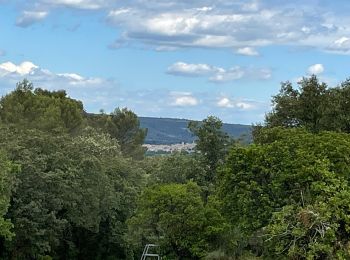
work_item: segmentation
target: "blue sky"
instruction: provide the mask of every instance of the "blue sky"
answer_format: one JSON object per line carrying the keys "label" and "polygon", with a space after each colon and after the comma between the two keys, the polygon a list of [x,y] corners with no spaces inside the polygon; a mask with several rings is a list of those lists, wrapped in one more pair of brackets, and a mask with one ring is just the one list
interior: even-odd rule
{"label": "blue sky", "polygon": [[26,0],[0,0],[0,94],[3,95],[14,89],[16,83],[24,78],[31,80],[35,86],[50,89],[66,89],[71,97],[82,100],[87,112],[97,112],[102,109],[109,113],[117,107],[127,107],[141,116],[170,117],[194,119],[200,120],[209,115],[219,116],[224,122],[249,124],[262,121],[266,112],[270,111],[271,96],[277,93],[280,87],[280,82],[288,80],[295,83],[302,77],[317,74],[320,79],[332,87],[349,77],[350,55],[350,2],[346,0],[329,1],[323,0],[293,1],[271,0],[203,0],[199,1],[177,0]]}

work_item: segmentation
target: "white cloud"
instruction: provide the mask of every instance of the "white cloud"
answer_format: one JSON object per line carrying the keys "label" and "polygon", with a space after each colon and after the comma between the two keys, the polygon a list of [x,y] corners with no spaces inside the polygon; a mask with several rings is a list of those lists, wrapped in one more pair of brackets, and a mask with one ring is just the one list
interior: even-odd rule
{"label": "white cloud", "polygon": [[240,54],[257,55],[255,48],[274,44],[285,45],[310,46],[324,48],[328,46],[330,37],[337,35],[341,30],[350,32],[350,28],[343,27],[346,21],[340,22],[337,16],[333,16],[330,12],[321,14],[303,2],[299,5],[286,3],[282,6],[278,4],[270,4],[266,1],[213,1],[211,8],[202,8],[203,4],[209,3],[209,1],[202,2],[200,7],[196,2],[170,1],[166,5],[157,0],[151,1],[152,9],[143,7],[144,1],[139,0],[138,5],[127,4],[129,15],[119,14],[119,7],[109,13],[108,19],[111,24],[123,30],[128,41],[137,41],[145,44],[158,46],[195,47],[233,48],[238,49]]}
{"label": "white cloud", "polygon": [[251,2],[245,2],[242,7],[242,8],[244,11],[248,11],[255,12],[259,10],[259,4],[257,0],[255,0]]}
{"label": "white cloud", "polygon": [[237,102],[236,104],[236,108],[237,107],[243,110],[246,110],[254,108],[255,107],[251,104],[246,102]]}
{"label": "white cloud", "polygon": [[23,76],[31,74],[35,71],[34,70],[38,68],[38,66],[37,66],[31,62],[27,61],[25,61],[18,65],[16,65],[11,62],[7,62],[0,64],[0,76],[5,76],[11,73],[17,74],[21,76]]}
{"label": "white cloud", "polygon": [[267,79],[271,78],[271,70],[267,69],[244,68],[239,66],[235,66],[227,69],[206,64],[193,64],[182,62],[177,62],[167,68],[167,73],[178,76],[197,77],[207,77],[208,80],[215,83],[221,83],[228,82],[244,78],[251,79]]}
{"label": "white cloud", "polygon": [[224,82],[232,81],[240,79],[244,77],[246,72],[241,68],[241,67],[237,66],[226,70],[221,68],[218,68],[214,75],[209,78],[210,81],[219,83]]}
{"label": "white cloud", "polygon": [[201,76],[210,74],[217,69],[207,64],[191,64],[183,62],[177,62],[167,68],[167,73],[175,75],[188,76],[192,76],[190,77],[197,76]]}
{"label": "white cloud", "polygon": [[319,49],[339,53],[350,54],[350,45],[347,41],[350,34],[350,22],[347,14],[329,6],[325,7],[320,1],[312,1],[312,5],[307,1],[298,0],[291,2],[283,2],[282,6],[279,1],[255,0],[242,1],[218,0],[211,1],[207,0],[198,1],[174,0],[165,1],[159,0],[132,0],[119,1],[111,0],[33,0],[28,2],[25,7],[35,11],[25,11],[16,23],[21,26],[28,26],[47,17],[48,12],[52,12],[61,7],[107,13],[107,20],[109,24],[117,28],[121,35],[121,39],[117,39],[114,44],[109,44],[113,49],[134,44],[143,44],[158,50],[169,51],[187,47],[206,48],[227,48],[236,49],[238,54],[257,56],[256,48],[263,46],[277,45],[313,47]]}
{"label": "white cloud", "polygon": [[58,74],[56,75],[64,77],[69,78],[76,81],[81,81],[85,79],[81,76],[77,74],[73,73],[61,73],[63,74]]}
{"label": "white cloud", "polygon": [[54,73],[47,69],[41,68],[37,65],[30,61],[25,61],[17,65],[11,62],[0,63],[0,78],[5,79],[10,79],[17,82],[22,80],[23,78],[27,78],[37,84],[44,87],[51,88],[59,88],[72,86],[91,87],[97,87],[101,85],[106,84],[106,81],[100,78],[86,78],[76,73]]}
{"label": "white cloud", "polygon": [[243,110],[247,110],[254,109],[255,107],[253,103],[253,102],[244,101],[240,100],[232,100],[227,97],[220,97],[216,104],[218,107],[225,108],[232,108]]}
{"label": "white cloud", "polygon": [[236,53],[241,55],[250,56],[258,56],[259,54],[254,48],[248,47],[245,47],[237,49],[237,52]]}
{"label": "white cloud", "polygon": [[343,36],[333,42],[328,48],[331,51],[340,53],[349,54],[350,52],[350,39],[349,37],[345,37]]}
{"label": "white cloud", "polygon": [[48,16],[49,13],[45,11],[23,11],[22,15],[17,19],[16,24],[18,26],[23,27],[27,27],[35,23],[44,19]]}
{"label": "white cloud", "polygon": [[171,92],[170,95],[172,100],[171,105],[173,106],[186,107],[191,106],[195,106],[199,104],[199,103],[198,99],[193,96],[192,93],[188,92]]}
{"label": "white cloud", "polygon": [[42,0],[38,2],[55,6],[62,6],[80,9],[84,9],[93,10],[100,9],[107,6],[109,1],[103,0]]}
{"label": "white cloud", "polygon": [[308,72],[309,74],[313,74],[318,75],[323,73],[324,71],[325,70],[323,65],[321,64],[315,64],[313,65],[308,68]]}
{"label": "white cloud", "polygon": [[233,108],[235,107],[233,103],[234,102],[232,102],[226,97],[224,97],[220,99],[219,100],[217,103],[218,106],[220,107],[229,108]]}

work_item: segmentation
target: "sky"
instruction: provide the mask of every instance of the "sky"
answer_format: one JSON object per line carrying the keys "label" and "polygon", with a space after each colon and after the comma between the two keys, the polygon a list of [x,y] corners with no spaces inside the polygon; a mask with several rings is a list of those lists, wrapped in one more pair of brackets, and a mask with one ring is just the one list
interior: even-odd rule
{"label": "sky", "polygon": [[183,118],[201,120],[210,115],[218,116],[223,122],[247,124],[262,122],[265,114],[271,110],[271,97],[279,92],[281,82],[290,81],[297,87],[301,78],[314,74],[331,87],[335,87],[350,76],[350,0],[297,0],[291,1],[277,0],[85,0],[0,0],[0,96],[14,90],[16,83],[26,78],[32,82],[34,86],[51,90],[65,89],[70,97],[83,101],[85,110],[89,112],[98,112],[102,109],[108,113],[119,107],[127,107],[140,116]]}

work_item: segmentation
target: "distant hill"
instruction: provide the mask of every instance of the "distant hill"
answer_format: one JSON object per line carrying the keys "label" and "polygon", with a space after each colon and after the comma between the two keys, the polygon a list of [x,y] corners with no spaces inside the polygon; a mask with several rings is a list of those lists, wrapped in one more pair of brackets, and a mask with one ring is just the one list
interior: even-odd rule
{"label": "distant hill", "polygon": [[[187,126],[190,120],[183,119],[163,118],[139,117],[141,128],[148,128],[148,133],[145,142],[147,144],[164,144],[187,143],[191,143],[196,139],[192,135],[187,128]],[[236,138],[245,137],[243,139],[249,142],[251,139],[251,126],[247,125],[235,124],[223,124],[223,130],[233,137]]]}

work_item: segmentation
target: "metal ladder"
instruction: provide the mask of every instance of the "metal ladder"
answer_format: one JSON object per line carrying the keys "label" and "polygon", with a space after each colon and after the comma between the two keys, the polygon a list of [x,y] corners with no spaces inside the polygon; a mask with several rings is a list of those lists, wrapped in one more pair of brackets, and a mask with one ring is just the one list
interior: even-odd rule
{"label": "metal ladder", "polygon": [[141,257],[141,260],[145,260],[148,257],[157,257],[158,260],[160,260],[161,259],[159,255],[157,254],[153,254],[148,252],[150,248],[154,247],[158,247],[158,245],[152,244],[146,244],[145,249],[144,247],[143,253]]}

